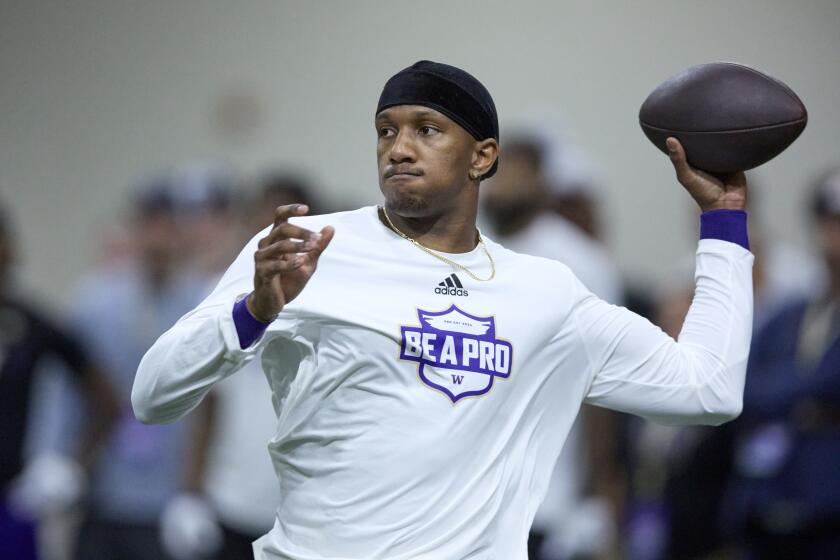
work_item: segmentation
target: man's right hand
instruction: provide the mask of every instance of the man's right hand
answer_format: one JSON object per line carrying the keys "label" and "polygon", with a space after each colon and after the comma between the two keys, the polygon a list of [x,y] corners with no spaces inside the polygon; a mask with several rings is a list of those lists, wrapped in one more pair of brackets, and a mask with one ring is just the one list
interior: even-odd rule
{"label": "man's right hand", "polygon": [[264,322],[271,322],[283,308],[287,304],[299,295],[315,271],[319,257],[329,244],[334,234],[334,229],[330,226],[325,227],[318,233],[288,223],[290,217],[306,215],[308,207],[299,203],[278,207],[275,212],[275,221],[271,232],[259,242],[255,257],[254,291],[248,296],[247,305],[248,309],[255,318]]}

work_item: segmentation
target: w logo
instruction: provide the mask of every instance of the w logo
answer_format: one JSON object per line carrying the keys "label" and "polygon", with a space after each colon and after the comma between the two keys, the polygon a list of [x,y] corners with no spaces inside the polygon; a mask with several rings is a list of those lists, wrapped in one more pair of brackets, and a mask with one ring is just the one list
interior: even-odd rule
{"label": "w logo", "polygon": [[463,381],[464,376],[463,375],[459,375],[451,374],[451,376],[453,384],[461,385]]}

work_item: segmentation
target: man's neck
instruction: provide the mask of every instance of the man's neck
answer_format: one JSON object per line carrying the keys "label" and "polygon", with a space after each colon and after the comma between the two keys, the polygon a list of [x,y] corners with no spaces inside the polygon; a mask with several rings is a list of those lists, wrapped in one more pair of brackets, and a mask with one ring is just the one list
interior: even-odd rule
{"label": "man's neck", "polygon": [[382,207],[379,211],[380,220],[387,227],[410,238],[427,248],[438,251],[450,253],[464,253],[472,251],[476,246],[478,239],[476,224],[476,215],[477,211],[475,207],[463,212],[446,214],[432,217],[405,217],[400,215],[392,210],[386,210]]}

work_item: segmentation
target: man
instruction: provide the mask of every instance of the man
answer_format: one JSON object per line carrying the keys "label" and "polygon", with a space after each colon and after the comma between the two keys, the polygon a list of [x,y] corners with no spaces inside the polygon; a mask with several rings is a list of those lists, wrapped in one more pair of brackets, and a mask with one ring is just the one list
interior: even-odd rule
{"label": "man", "polygon": [[[0,558],[36,559],[35,521],[68,509],[83,494],[88,470],[99,454],[116,418],[117,404],[113,389],[73,335],[64,331],[23,299],[13,285],[10,272],[13,256],[11,227],[0,209]],[[32,407],[32,395],[37,376],[46,357],[58,358],[73,378],[85,399],[85,409],[89,414],[83,438],[74,457],[56,453],[41,453],[25,462],[24,450],[33,423],[27,423]]]}
{"label": "man", "polygon": [[[557,141],[546,134],[522,131],[513,140],[507,139],[504,148],[504,166],[481,187],[482,209],[495,238],[507,248],[520,253],[557,260],[565,264],[598,297],[610,303],[620,304],[622,286],[619,272],[605,248],[574,224],[551,210],[552,184],[558,180],[552,172],[552,159]],[[612,545],[614,527],[613,518],[618,518],[617,483],[615,453],[616,413],[600,408],[586,406],[567,436],[543,502],[535,516],[529,541],[529,559],[534,560],[582,559],[603,556]]]}
{"label": "man", "polygon": [[78,560],[136,560],[149,558],[170,559],[160,544],[159,519],[169,501],[177,495],[183,474],[186,443],[189,436],[186,421],[166,426],[145,426],[136,420],[128,404],[135,371],[145,350],[170,325],[199,301],[207,282],[184,273],[181,257],[182,240],[178,200],[174,194],[171,175],[161,175],[142,185],[132,207],[132,237],[134,252],[132,261],[118,268],[97,271],[87,277],[75,297],[73,314],[78,331],[90,352],[103,364],[120,400],[119,419],[105,451],[94,465],[85,515],[77,540],[74,558]]}
{"label": "man", "polygon": [[761,558],[837,558],[840,554],[840,471],[836,465],[840,452],[840,170],[834,170],[817,181],[812,211],[817,244],[828,273],[827,287],[789,304],[777,312],[757,334],[749,365],[750,378],[745,388],[743,417],[733,424],[735,447],[729,489],[722,508],[725,529],[740,537],[750,556]]}
{"label": "man", "polygon": [[172,187],[178,204],[179,217],[183,230],[184,249],[188,252],[189,260],[186,265],[190,271],[200,277],[212,278],[213,282],[208,288],[212,288],[241,246],[242,242],[254,234],[241,232],[238,220],[240,209],[233,199],[233,192],[237,184],[237,179],[232,169],[223,164],[210,161],[195,161],[180,165],[171,172]]}
{"label": "man", "polygon": [[535,137],[523,136],[505,145],[505,167],[482,188],[483,209],[494,234],[507,247],[517,252],[559,260],[570,267],[574,273],[598,297],[612,303],[620,302],[622,295],[621,275],[604,246],[568,220],[558,215],[551,208],[551,184],[546,172],[543,152],[546,151]]}
{"label": "man", "polygon": [[423,61],[396,74],[384,86],[375,117],[380,188],[385,198],[384,206],[303,219],[306,206],[278,207],[273,228],[247,245],[210,296],[157,341],[140,364],[132,396],[135,413],[144,422],[169,422],[191,410],[216,382],[236,372],[259,350],[278,412],[278,428],[269,448],[280,481],[281,499],[273,529],[254,544],[256,558],[357,558],[524,559],[528,530],[565,437],[583,401],[672,422],[722,422],[738,415],[750,334],[752,256],[746,249],[743,174],[719,181],[689,169],[679,143],[671,141],[672,157],[682,183],[707,212],[698,257],[698,293],[679,345],[640,317],[596,299],[562,263],[510,252],[475,230],[479,182],[494,173],[498,162],[498,128],[495,108],[487,90],[470,74],[447,65]]}
{"label": "man", "polygon": [[[252,542],[271,528],[280,496],[270,458],[265,452],[265,444],[273,436],[276,418],[266,380],[257,357],[238,372],[216,385],[191,415],[192,422],[183,492],[170,502],[162,517],[163,542],[174,559],[237,560],[251,556]],[[248,238],[273,223],[273,204],[257,228],[252,222],[258,217],[249,215],[246,223],[237,223],[231,197],[233,184],[214,173],[202,174],[185,175],[192,180],[181,189],[189,193],[187,229],[199,224],[202,236],[193,236],[189,252],[199,255],[209,251],[218,258],[197,260],[203,264],[219,262],[219,251],[234,242],[238,245],[227,257],[225,265],[235,256],[241,242],[239,232],[248,229]],[[285,204],[307,200],[295,200],[297,195],[306,196],[306,191],[283,192],[283,182],[271,180],[262,192],[266,195],[281,195]],[[208,280],[205,295],[213,289],[225,270],[206,266],[201,275]]]}

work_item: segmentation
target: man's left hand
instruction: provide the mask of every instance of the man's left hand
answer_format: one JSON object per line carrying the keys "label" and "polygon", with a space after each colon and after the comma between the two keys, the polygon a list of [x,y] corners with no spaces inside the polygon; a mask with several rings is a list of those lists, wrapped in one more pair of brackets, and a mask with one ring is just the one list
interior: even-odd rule
{"label": "man's left hand", "polygon": [[744,172],[738,172],[723,176],[716,176],[694,168],[688,164],[685,152],[681,144],[676,138],[671,137],[665,140],[671,161],[675,169],[678,180],[695,200],[703,212],[720,209],[732,209],[741,210],[745,209],[747,201],[747,182]]}

